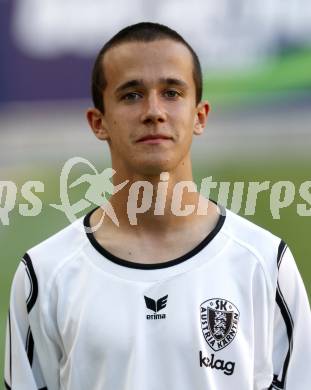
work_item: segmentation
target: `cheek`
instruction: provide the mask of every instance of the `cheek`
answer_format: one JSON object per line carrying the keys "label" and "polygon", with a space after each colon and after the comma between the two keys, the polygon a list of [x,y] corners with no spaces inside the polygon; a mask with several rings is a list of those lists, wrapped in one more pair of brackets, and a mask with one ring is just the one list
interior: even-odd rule
{"label": "cheek", "polygon": [[182,111],[179,116],[177,116],[175,124],[175,129],[179,135],[183,139],[191,139],[192,135],[193,135],[195,119],[194,116],[190,115],[191,114],[185,115],[184,111],[183,113]]}
{"label": "cheek", "polygon": [[176,107],[176,110],[174,110],[174,117],[175,121],[188,128],[189,130],[190,126],[192,129],[195,119],[195,111],[192,106],[188,105],[190,104],[184,104],[186,105],[181,105]]}
{"label": "cheek", "polygon": [[123,107],[116,110],[114,111],[113,116],[109,119],[109,123],[112,130],[120,133],[120,130],[121,131],[128,134],[131,129],[131,133],[136,128],[137,124],[137,120],[138,116],[137,109],[134,108],[130,109],[127,107]]}

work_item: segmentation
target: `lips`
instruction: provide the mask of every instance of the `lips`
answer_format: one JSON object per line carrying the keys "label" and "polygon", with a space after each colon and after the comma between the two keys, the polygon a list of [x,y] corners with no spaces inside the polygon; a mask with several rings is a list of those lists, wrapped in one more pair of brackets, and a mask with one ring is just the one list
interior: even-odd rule
{"label": "lips", "polygon": [[148,143],[148,142],[152,143],[156,142],[160,142],[164,140],[172,140],[172,137],[162,134],[151,134],[144,136],[140,138],[139,138],[137,142],[143,142]]}

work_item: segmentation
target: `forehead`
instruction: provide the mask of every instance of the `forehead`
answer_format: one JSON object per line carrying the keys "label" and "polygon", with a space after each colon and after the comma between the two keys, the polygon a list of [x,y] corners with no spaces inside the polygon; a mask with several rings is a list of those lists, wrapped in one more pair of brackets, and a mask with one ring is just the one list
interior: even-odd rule
{"label": "forehead", "polygon": [[112,88],[116,85],[131,79],[143,79],[147,82],[153,83],[162,78],[178,78],[183,80],[194,87],[193,74],[193,63],[192,56],[188,48],[181,43],[166,39],[149,42],[129,42],[120,44],[108,50],[104,56],[103,63],[107,88]]}

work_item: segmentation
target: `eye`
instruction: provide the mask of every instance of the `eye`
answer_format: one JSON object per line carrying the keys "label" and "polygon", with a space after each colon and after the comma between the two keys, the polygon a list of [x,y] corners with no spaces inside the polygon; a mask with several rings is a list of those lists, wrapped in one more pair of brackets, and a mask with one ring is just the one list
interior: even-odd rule
{"label": "eye", "polygon": [[135,92],[131,92],[126,94],[120,99],[127,101],[133,101],[137,100],[142,97],[141,96],[139,93]]}
{"label": "eye", "polygon": [[174,90],[166,90],[164,93],[165,96],[169,98],[175,98],[181,95],[180,94],[178,91]]}

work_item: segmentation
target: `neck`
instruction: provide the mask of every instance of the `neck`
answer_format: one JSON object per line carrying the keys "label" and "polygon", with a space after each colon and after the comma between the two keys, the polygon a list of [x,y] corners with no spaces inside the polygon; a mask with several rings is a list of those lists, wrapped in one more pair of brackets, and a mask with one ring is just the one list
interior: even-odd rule
{"label": "neck", "polygon": [[131,227],[137,229],[157,229],[168,228],[172,225],[177,225],[185,223],[185,219],[189,220],[192,216],[191,209],[196,209],[199,195],[196,191],[196,187],[192,180],[177,182],[173,180],[170,176],[168,181],[166,180],[131,182],[128,185],[129,190],[114,195],[110,198],[110,202],[117,216],[120,223],[120,227]]}
{"label": "neck", "polygon": [[[159,172],[156,174],[148,174],[132,173],[127,169],[118,169],[121,167],[113,167],[116,173],[113,177],[113,183],[115,188],[125,181],[128,181],[125,187],[111,196],[109,200],[115,214],[119,223],[119,228],[133,232],[145,231],[161,233],[170,230],[171,228],[180,229],[187,228],[199,217],[196,213],[198,206],[208,202],[197,191],[193,178],[190,158],[181,163],[177,169],[167,172]],[[102,223],[104,227],[115,225],[107,215]],[[101,212],[99,209],[98,216]]]}

